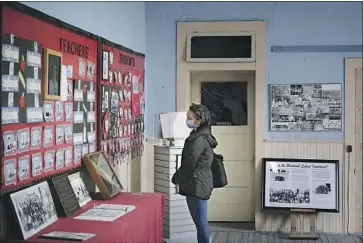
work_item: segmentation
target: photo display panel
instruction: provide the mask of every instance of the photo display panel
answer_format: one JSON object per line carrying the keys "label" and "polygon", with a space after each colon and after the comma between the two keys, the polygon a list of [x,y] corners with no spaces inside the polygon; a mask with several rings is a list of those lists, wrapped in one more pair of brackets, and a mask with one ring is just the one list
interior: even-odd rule
{"label": "photo display panel", "polygon": [[116,165],[127,162],[142,155],[143,151],[144,127],[144,108],[145,104],[144,99],[144,57],[138,56],[109,45],[104,44],[101,46],[102,52],[100,59],[102,57],[101,68],[101,93],[100,97],[101,111],[99,126],[101,133],[101,150],[108,156],[108,160],[112,165]]}
{"label": "photo display panel", "polygon": [[[97,89],[96,75],[97,53],[97,41],[80,35],[9,8],[4,6],[2,15],[4,20],[3,25],[2,62],[2,88],[1,92],[2,110],[2,184],[2,190],[4,191],[56,173],[80,166],[82,155],[96,149],[97,135],[97,97],[95,93]],[[45,82],[48,88],[48,96],[44,95]],[[73,135],[82,133],[82,139]]]}
{"label": "photo display panel", "polygon": [[298,209],[312,209],[326,211],[339,212],[339,161],[331,160],[314,160],[292,159],[275,159],[269,158],[263,160],[263,197],[263,208]]}
{"label": "photo display panel", "polygon": [[280,84],[274,84],[269,86],[270,98],[270,131],[283,131],[287,132],[304,131],[324,132],[325,131],[342,131],[342,95],[341,84],[328,83],[326,84],[296,84],[292,85]]}

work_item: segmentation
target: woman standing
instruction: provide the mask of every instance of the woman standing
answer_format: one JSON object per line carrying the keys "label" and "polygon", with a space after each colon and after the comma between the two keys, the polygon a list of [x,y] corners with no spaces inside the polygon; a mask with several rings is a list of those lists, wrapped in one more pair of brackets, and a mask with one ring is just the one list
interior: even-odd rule
{"label": "woman standing", "polygon": [[179,185],[179,194],[186,196],[186,199],[190,214],[196,226],[197,230],[198,243],[208,243],[210,240],[210,232],[207,215],[207,201],[210,197],[213,189],[213,178],[211,170],[211,166],[213,158],[213,150],[217,145],[217,141],[211,133],[211,128],[210,124],[211,120],[211,115],[208,109],[202,105],[193,104],[188,108],[186,124],[189,128],[193,129],[189,136],[185,141],[184,147],[182,153],[182,159],[180,167],[173,176],[172,181],[175,184]]}

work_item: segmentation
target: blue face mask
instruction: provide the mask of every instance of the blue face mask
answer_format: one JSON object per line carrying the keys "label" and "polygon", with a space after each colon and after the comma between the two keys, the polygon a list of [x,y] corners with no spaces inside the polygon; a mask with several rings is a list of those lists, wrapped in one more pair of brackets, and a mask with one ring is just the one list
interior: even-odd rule
{"label": "blue face mask", "polygon": [[193,129],[197,127],[195,124],[194,120],[191,120],[187,119],[186,122],[187,127]]}

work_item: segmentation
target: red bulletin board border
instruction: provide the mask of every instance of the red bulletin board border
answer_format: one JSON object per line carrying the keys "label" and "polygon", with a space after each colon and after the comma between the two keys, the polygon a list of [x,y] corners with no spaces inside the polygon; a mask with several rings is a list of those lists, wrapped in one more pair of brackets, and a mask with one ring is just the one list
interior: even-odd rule
{"label": "red bulletin board border", "polygon": [[[75,79],[79,79],[95,83],[95,92],[97,92],[97,72],[94,73],[93,79],[88,78],[86,73],[85,77],[80,77],[78,69],[80,58],[86,61],[90,61],[94,64],[95,70],[97,70],[98,44],[96,40],[74,33],[67,29],[61,28],[31,16],[3,6],[2,17],[2,33],[13,34],[22,38],[39,42],[42,48],[48,48],[63,53],[63,65],[73,65],[73,77],[68,79],[68,83]],[[62,121],[52,123],[48,122],[34,123],[16,124],[2,125],[2,135],[1,140],[3,140],[3,133],[6,131],[18,130],[24,128],[54,126],[53,136],[55,133],[55,125],[66,124],[73,126],[73,122],[68,122]],[[72,169],[81,166],[73,163],[72,166],[55,171],[55,167],[52,172],[44,173],[36,177],[31,177],[31,168],[29,172],[29,179],[19,182],[17,177],[17,181],[16,185],[10,185],[5,187],[2,179],[2,190],[7,190],[13,187],[18,187],[29,182]],[[15,158],[17,159],[22,156],[29,155],[40,152],[44,159],[44,152],[51,149],[55,150],[63,148],[74,148],[73,144],[68,144],[56,145],[53,141],[54,146],[50,148],[44,148],[43,143],[41,148],[37,150],[33,150],[7,157],[2,156],[2,162],[1,169],[3,178],[3,164],[5,160]],[[79,45],[82,51],[78,52],[74,51],[74,45]],[[96,118],[95,130],[96,134],[98,126]],[[65,102],[73,102],[73,100],[69,99]],[[97,104],[97,94],[96,96],[95,105]],[[96,116],[97,118],[97,109],[95,109]],[[97,135],[95,144],[97,144]],[[30,161],[30,169],[31,167],[31,159]],[[44,169],[44,160],[43,167]]]}

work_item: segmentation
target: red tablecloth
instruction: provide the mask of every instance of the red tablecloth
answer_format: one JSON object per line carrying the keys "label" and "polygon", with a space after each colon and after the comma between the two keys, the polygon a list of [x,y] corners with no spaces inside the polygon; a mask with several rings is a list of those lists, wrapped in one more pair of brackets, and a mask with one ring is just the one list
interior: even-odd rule
{"label": "red tablecloth", "polygon": [[[33,243],[68,243],[71,241],[45,239],[38,236],[54,231],[80,232],[97,234],[94,237],[86,241],[88,243],[161,243],[163,239],[163,205],[164,203],[162,194],[156,193],[146,193],[139,195],[135,195],[131,193],[121,193],[108,201],[92,201],[83,207],[78,213],[73,216],[66,218],[61,217],[57,221],[29,239],[22,242]],[[135,209],[127,214],[111,222],[80,220],[72,219],[76,216],[86,211],[94,206],[102,203],[113,204],[136,205]]]}

